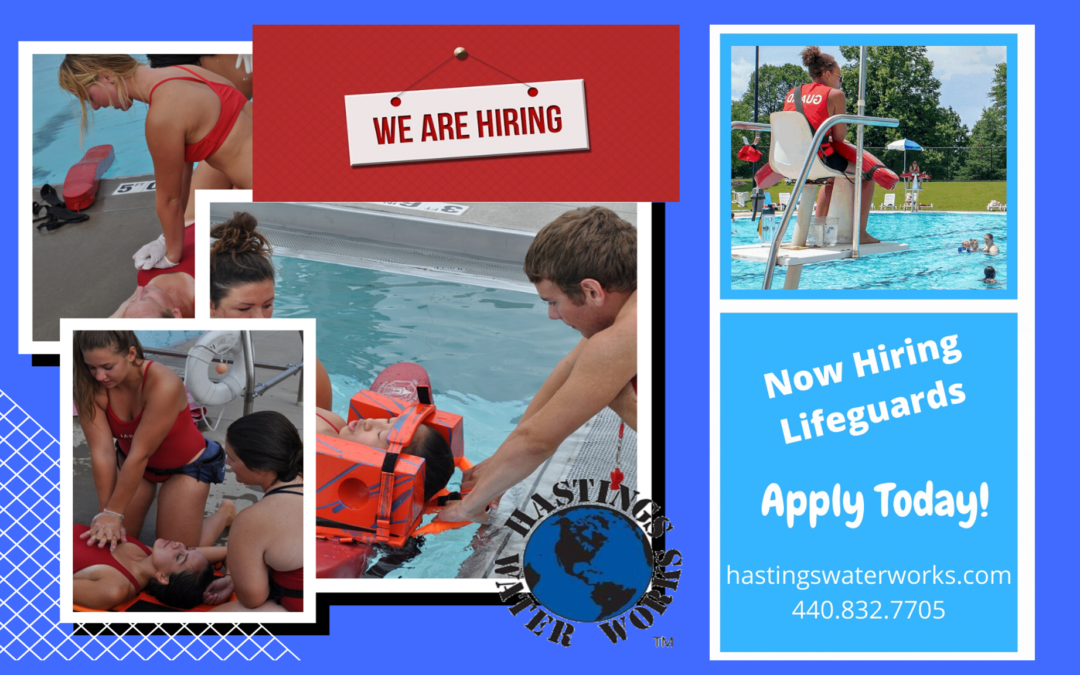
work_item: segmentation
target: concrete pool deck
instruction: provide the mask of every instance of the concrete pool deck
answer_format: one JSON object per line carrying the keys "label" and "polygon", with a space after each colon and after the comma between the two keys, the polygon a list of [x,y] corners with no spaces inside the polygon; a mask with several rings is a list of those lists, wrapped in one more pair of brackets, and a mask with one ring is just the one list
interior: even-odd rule
{"label": "concrete pool deck", "polygon": [[[88,221],[65,225],[51,232],[34,228],[32,235],[32,254],[33,340],[38,341],[58,341],[60,336],[59,318],[98,318],[110,316],[135,290],[137,274],[132,257],[139,248],[158,237],[162,231],[155,210],[155,191],[145,191],[123,194],[113,194],[122,184],[154,181],[152,175],[102,179],[95,202],[82,212],[91,216]],[[33,189],[33,200],[41,202],[39,185]],[[55,185],[58,194],[62,195],[62,185]]]}

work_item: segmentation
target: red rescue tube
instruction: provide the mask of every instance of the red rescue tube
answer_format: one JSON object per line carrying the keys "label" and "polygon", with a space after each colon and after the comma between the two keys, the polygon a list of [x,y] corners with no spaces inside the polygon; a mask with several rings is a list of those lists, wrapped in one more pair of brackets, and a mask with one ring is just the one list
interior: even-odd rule
{"label": "red rescue tube", "polygon": [[317,578],[359,578],[368,567],[369,562],[375,553],[372,545],[353,541],[344,544],[341,540],[316,539]]}
{"label": "red rescue tube", "polygon": [[767,163],[759,169],[755,175],[755,179],[758,187],[762,189],[766,189],[779,183],[785,177],[772,169],[771,164]]}
{"label": "red rescue tube", "polygon": [[[875,182],[886,190],[891,191],[899,181],[899,177],[893,172],[884,166],[882,162],[869,152],[863,150],[863,175],[872,178]],[[846,141],[838,142],[831,143],[833,150],[849,162],[849,169],[854,170],[857,157],[857,149],[855,145]]]}
{"label": "red rescue tube", "polygon": [[[864,150],[863,155],[863,166],[864,176],[870,176],[875,182],[886,190],[892,190],[899,181],[899,177],[893,172],[884,166],[882,162],[869,152]],[[755,175],[758,187],[766,189],[780,182],[785,176],[773,170],[770,164],[766,163]],[[840,143],[832,142],[832,148],[849,162],[849,169],[854,170],[857,153],[857,146],[845,141]]]}
{"label": "red rescue tube", "polygon": [[401,362],[389,366],[382,371],[372,384],[370,391],[386,396],[390,396],[408,403],[418,403],[417,386],[424,386],[431,387],[430,379],[426,370],[418,364],[409,362]]}
{"label": "red rescue tube", "polygon": [[89,149],[81,161],[70,168],[63,185],[63,198],[67,208],[71,210],[78,211],[89,207],[94,203],[100,180],[104,174],[111,166],[115,157],[113,146],[109,145],[100,145]]}

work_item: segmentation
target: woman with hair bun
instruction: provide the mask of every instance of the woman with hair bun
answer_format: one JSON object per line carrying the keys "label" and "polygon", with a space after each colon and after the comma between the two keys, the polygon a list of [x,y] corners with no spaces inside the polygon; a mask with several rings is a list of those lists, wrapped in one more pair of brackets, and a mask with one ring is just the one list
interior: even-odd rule
{"label": "woman with hair bun", "polygon": [[227,429],[225,449],[228,463],[239,482],[260,487],[265,495],[258,503],[241,511],[236,517],[230,529],[227,563],[229,576],[214,582],[206,592],[211,605],[235,591],[238,600],[218,606],[214,611],[303,611],[303,450],[299,431],[283,414],[273,411],[259,411],[237,420]]}
{"label": "woman with hair bun", "polygon": [[[822,52],[817,46],[810,46],[801,52],[803,63],[812,79],[811,83],[794,87],[785,98],[783,111],[796,111],[800,106],[814,133],[829,117],[846,113],[846,96],[841,89],[842,77],[840,66],[833,56]],[[847,123],[838,123],[831,128],[818,153],[819,159],[831,169],[841,172],[853,172],[855,166],[833,149],[832,144],[843,142],[847,132]],[[875,184],[872,180],[864,180],[862,184],[860,243],[865,244],[877,243],[881,241],[868,234],[866,230]],[[821,219],[822,225],[829,211],[835,177],[819,192],[815,217]],[[802,106],[795,105],[797,95]]]}
{"label": "woman with hair bun", "polygon": [[231,219],[212,227],[210,234],[216,241],[211,248],[210,269],[210,300],[211,316],[215,318],[270,318],[273,312],[275,272],[271,257],[272,249],[266,237],[256,231],[257,221],[251,214],[237,211]]}
{"label": "woman with hair bun", "polygon": [[81,110],[81,133],[88,128],[88,106],[94,111],[107,106],[127,112],[137,100],[149,106],[145,124],[146,141],[153,162],[156,187],[156,209],[163,233],[158,239],[142,247],[135,255],[135,267],[142,269],[175,267],[183,258],[185,215],[192,178],[193,164],[204,162],[226,176],[234,186],[243,189],[252,188],[252,107],[246,97],[225,78],[197,66],[181,66],[153,69],[126,54],[67,54],[59,69],[59,85],[78,99]]}

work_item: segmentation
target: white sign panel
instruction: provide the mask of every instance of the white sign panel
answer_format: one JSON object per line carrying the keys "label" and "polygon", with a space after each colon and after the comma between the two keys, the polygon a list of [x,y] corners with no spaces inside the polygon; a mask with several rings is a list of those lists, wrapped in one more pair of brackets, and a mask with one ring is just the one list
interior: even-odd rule
{"label": "white sign panel", "polygon": [[436,202],[383,202],[382,204],[403,208],[440,213],[448,215],[460,215],[467,211],[469,207],[465,205],[461,205]]}
{"label": "white sign panel", "polygon": [[125,194],[133,194],[146,191],[156,191],[156,181],[143,181],[141,182],[123,183],[118,186],[112,195]]}
{"label": "white sign panel", "polygon": [[590,149],[583,79],[534,83],[411,91],[399,95],[395,92],[345,96],[350,161],[353,166],[473,157],[553,152]]}

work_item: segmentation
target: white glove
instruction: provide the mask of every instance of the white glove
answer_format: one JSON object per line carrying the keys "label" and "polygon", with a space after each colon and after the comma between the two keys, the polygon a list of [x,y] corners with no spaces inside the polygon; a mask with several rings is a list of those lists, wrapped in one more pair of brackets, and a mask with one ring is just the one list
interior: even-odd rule
{"label": "white glove", "polygon": [[238,70],[243,63],[246,73],[251,74],[252,72],[252,54],[238,54],[235,66]]}
{"label": "white glove", "polygon": [[165,242],[164,233],[155,240],[145,245],[134,254],[135,265],[136,269],[149,270],[155,268],[160,268],[165,269],[174,267],[179,263],[174,263],[168,260],[166,256],[167,247]]}

